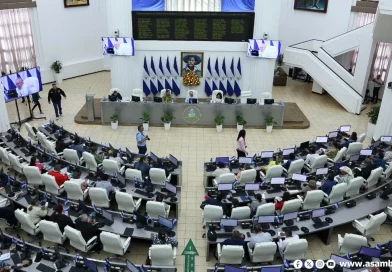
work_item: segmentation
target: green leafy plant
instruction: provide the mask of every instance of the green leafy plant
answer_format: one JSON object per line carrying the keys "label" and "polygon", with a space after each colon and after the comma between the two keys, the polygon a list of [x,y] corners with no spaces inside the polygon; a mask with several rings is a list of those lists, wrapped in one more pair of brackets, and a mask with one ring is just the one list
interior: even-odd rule
{"label": "green leafy plant", "polygon": [[224,123],[224,121],[225,117],[220,115],[217,115],[214,120],[214,123],[217,125],[223,125]]}
{"label": "green leafy plant", "polygon": [[247,124],[247,122],[242,116],[238,115],[236,117],[236,121],[238,125],[243,125]]}
{"label": "green leafy plant", "polygon": [[376,124],[378,119],[380,108],[380,106],[375,106],[366,114],[370,119],[370,123],[375,124]]}
{"label": "green leafy plant", "polygon": [[56,73],[60,73],[60,72],[62,68],[62,63],[60,61],[56,60],[51,66],[51,69],[55,71]]}
{"label": "green leafy plant", "polygon": [[148,112],[143,112],[142,114],[142,118],[140,118],[143,122],[144,123],[148,123],[150,119],[150,116]]}
{"label": "green leafy plant", "polygon": [[114,113],[110,118],[112,123],[114,123],[118,121],[119,117],[120,116],[116,113]]}
{"label": "green leafy plant", "polygon": [[277,61],[278,65],[281,66],[283,65],[284,55],[285,54],[280,54],[276,61]]}
{"label": "green leafy plant", "polygon": [[171,121],[175,119],[175,118],[171,112],[166,112],[162,118],[161,116],[161,120],[165,123],[171,123]]}
{"label": "green leafy plant", "polygon": [[265,118],[266,126],[272,126],[278,124],[274,121],[273,117],[269,116]]}

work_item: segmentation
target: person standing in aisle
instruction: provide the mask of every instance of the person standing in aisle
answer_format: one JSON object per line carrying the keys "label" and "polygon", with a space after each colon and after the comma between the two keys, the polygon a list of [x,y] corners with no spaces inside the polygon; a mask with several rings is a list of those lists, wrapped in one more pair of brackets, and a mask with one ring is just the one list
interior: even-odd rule
{"label": "person standing in aisle", "polygon": [[40,114],[43,114],[39,100],[41,98],[39,94],[39,92],[35,92],[37,93],[32,94],[32,99],[34,103],[34,105],[32,109],[31,108],[32,114],[34,110],[37,106],[39,108],[40,112]]}
{"label": "person standing in aisle", "polygon": [[151,139],[149,137],[144,135],[143,132],[144,130],[143,125],[139,125],[138,128],[138,132],[136,133],[136,137],[137,145],[139,152],[139,154],[144,155],[148,152],[147,151],[146,141]]}
{"label": "person standing in aisle", "polygon": [[53,82],[52,87],[49,91],[48,98],[48,102],[50,105],[51,101],[52,101],[56,116],[56,120],[60,119],[59,118],[59,115],[62,116],[61,97],[62,95],[66,100],[66,96],[63,90],[57,87],[55,83],[54,84]]}
{"label": "person standing in aisle", "polygon": [[248,154],[247,150],[246,152],[247,145],[245,139],[246,135],[246,131],[244,130],[240,130],[240,131],[237,138],[237,149],[236,147],[237,152],[237,156],[238,160],[240,157],[246,157]]}

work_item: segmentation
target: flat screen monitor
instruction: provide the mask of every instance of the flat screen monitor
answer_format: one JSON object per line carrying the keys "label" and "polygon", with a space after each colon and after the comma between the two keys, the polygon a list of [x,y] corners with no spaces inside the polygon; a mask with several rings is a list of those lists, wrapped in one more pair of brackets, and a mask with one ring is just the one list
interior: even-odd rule
{"label": "flat screen monitor", "polygon": [[13,101],[20,98],[34,94],[43,90],[40,69],[38,67],[15,73],[0,77],[0,80],[3,87],[4,97],[6,103]]}
{"label": "flat screen monitor", "polygon": [[82,210],[84,213],[89,214],[90,212],[90,208],[88,208],[80,199],[78,205],[79,210]]}
{"label": "flat screen monitor", "polygon": [[128,260],[126,260],[126,267],[128,271],[129,272],[140,272],[139,268],[134,265],[133,263]]}
{"label": "flat screen monitor", "polygon": [[264,104],[266,105],[270,105],[274,104],[274,99],[264,99]]}
{"label": "flat screen monitor", "polygon": [[218,186],[218,191],[228,191],[233,189],[233,184],[231,183],[219,183]]}
{"label": "flat screen monitor", "polygon": [[265,152],[261,152],[261,158],[265,159],[268,158],[273,158],[274,152],[275,151],[263,151]]}
{"label": "flat screen monitor", "polygon": [[189,98],[189,103],[192,104],[197,104],[198,103],[198,99],[196,98]]}
{"label": "flat screen monitor", "polygon": [[173,227],[173,220],[170,220],[160,216],[158,216],[158,220],[159,224],[160,224],[170,229],[174,228]]}
{"label": "flat screen monitor", "polygon": [[289,220],[296,219],[298,215],[298,212],[290,212],[292,213],[288,213],[284,215],[283,219],[284,221]]}
{"label": "flat screen monitor", "polygon": [[135,102],[140,102],[140,97],[138,96],[132,96],[132,101]]}
{"label": "flat screen monitor", "polygon": [[178,162],[177,157],[176,159],[173,155],[169,154],[169,160],[173,165],[178,166]]}
{"label": "flat screen monitor", "polygon": [[156,97],[155,95],[154,100],[154,102],[159,103],[163,102],[162,101],[162,98],[160,97]]}
{"label": "flat screen monitor", "polygon": [[308,141],[301,143],[299,147],[301,149],[305,149],[309,148],[310,142]]}
{"label": "flat screen monitor", "polygon": [[347,259],[337,255],[333,254],[331,254],[330,259],[334,261],[335,261],[336,265],[339,265],[341,267],[346,267],[346,265],[351,261]]}
{"label": "flat screen monitor", "polygon": [[327,143],[328,141],[328,137],[326,136],[317,136],[316,139],[316,143]]}
{"label": "flat screen monitor", "polygon": [[328,174],[328,170],[330,170],[326,167],[324,168],[320,168],[316,169],[316,175],[326,175]]}
{"label": "flat screen monitor", "polygon": [[311,216],[312,218],[316,218],[320,217],[325,216],[325,209],[323,208],[319,209],[312,210]]}
{"label": "flat screen monitor", "polygon": [[355,155],[351,155],[349,161],[351,162],[358,161],[360,156],[359,154]]}
{"label": "flat screen monitor", "polygon": [[224,272],[246,272],[246,270],[241,268],[233,267],[234,266],[225,265]]}
{"label": "flat screen monitor", "polygon": [[288,149],[283,149],[283,154],[281,155],[286,156],[287,156],[292,153],[295,153],[295,148],[290,148]]}
{"label": "flat screen monitor", "polygon": [[375,141],[373,144],[373,148],[376,148],[383,142],[379,141]]}
{"label": "flat screen monitor", "polygon": [[273,177],[275,178],[271,178],[271,185],[284,185],[285,181],[285,178],[283,177]]}
{"label": "flat screen monitor", "polygon": [[232,98],[227,97],[224,99],[224,103],[227,104],[233,104],[234,103],[234,99]]}
{"label": "flat screen monitor", "polygon": [[102,37],[102,45],[103,55],[127,56],[134,56],[134,42],[133,38],[123,37]]}
{"label": "flat screen monitor", "polygon": [[370,149],[361,149],[360,151],[360,155],[365,156],[371,156],[372,154],[372,150]]}
{"label": "flat screen monitor", "polygon": [[158,157],[152,152],[150,152],[150,157],[154,162],[158,162]]}
{"label": "flat screen monitor", "polygon": [[380,139],[381,142],[391,142],[392,140],[392,136],[382,136]]}
{"label": "flat screen monitor", "polygon": [[124,186],[126,186],[126,181],[125,177],[122,176],[121,172],[118,172],[117,176],[117,180]]}
{"label": "flat screen monitor", "polygon": [[220,225],[231,227],[236,227],[238,224],[238,219],[231,219],[221,218],[220,221]]}
{"label": "flat screen monitor", "polygon": [[108,220],[112,222],[114,221],[113,218],[113,214],[103,209],[102,210],[102,216]]}
{"label": "flat screen monitor", "polygon": [[295,180],[305,182],[307,181],[307,177],[306,175],[298,174],[294,173],[292,176],[292,180]]}
{"label": "flat screen monitor", "polygon": [[239,163],[242,164],[252,164],[253,157],[240,157],[239,159]]}
{"label": "flat screen monitor", "polygon": [[229,164],[229,157],[217,157],[215,160],[216,164],[220,163],[221,162],[225,164]]}
{"label": "flat screen monitor", "polygon": [[271,216],[259,216],[258,219],[258,223],[274,223],[275,221],[275,216],[269,215]]}
{"label": "flat screen monitor", "polygon": [[245,184],[245,191],[258,191],[260,187],[259,183],[249,183]]}
{"label": "flat screen monitor", "polygon": [[282,271],[282,266],[278,267],[265,267],[261,268],[261,272],[278,272]]}
{"label": "flat screen monitor", "polygon": [[248,50],[247,55],[248,57],[259,58],[277,59],[279,57],[281,48],[281,43],[280,41],[272,40],[265,40],[249,39],[248,42]]}
{"label": "flat screen monitor", "polygon": [[84,256],[83,261],[84,265],[89,271],[98,272],[98,270],[97,265],[89,260],[85,257]]}
{"label": "flat screen monitor", "polygon": [[338,137],[338,131],[331,131],[333,132],[329,132],[328,137],[329,139],[333,139]]}
{"label": "flat screen monitor", "polygon": [[126,149],[126,153],[129,158],[132,158],[133,156],[131,152],[127,147]]}
{"label": "flat screen monitor", "polygon": [[113,157],[116,152],[115,148],[109,143],[109,148],[112,152],[112,155]]}
{"label": "flat screen monitor", "polygon": [[359,254],[362,255],[369,256],[375,258],[380,258],[382,251],[382,250],[375,248],[366,247],[362,246],[360,249]]}
{"label": "flat screen monitor", "polygon": [[339,131],[342,132],[349,132],[351,130],[351,126],[349,125],[342,125],[344,126],[340,126]]}
{"label": "flat screen monitor", "polygon": [[247,98],[247,104],[256,104],[257,103],[257,99],[255,98]]}
{"label": "flat screen monitor", "polygon": [[177,188],[176,186],[169,183],[170,182],[165,182],[165,189],[173,194],[177,194]]}

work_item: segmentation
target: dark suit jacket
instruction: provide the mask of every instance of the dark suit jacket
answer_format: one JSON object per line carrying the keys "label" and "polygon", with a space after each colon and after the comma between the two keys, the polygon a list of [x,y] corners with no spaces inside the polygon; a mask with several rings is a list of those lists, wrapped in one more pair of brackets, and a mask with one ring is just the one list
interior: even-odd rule
{"label": "dark suit jacket", "polygon": [[58,215],[54,213],[53,213],[50,218],[50,220],[58,224],[59,226],[60,231],[63,233],[64,231],[64,229],[67,225],[73,228],[75,228],[75,225],[71,218],[65,215],[61,214],[62,215]]}
{"label": "dark suit jacket", "polygon": [[224,214],[228,215],[228,211],[227,206],[226,204],[221,202],[216,199],[212,198],[208,199],[202,202],[202,203],[200,207],[201,209],[205,209],[203,208],[207,205],[210,205],[221,206],[223,210]]}
{"label": "dark suit jacket", "polygon": [[92,237],[97,236],[98,236],[98,241],[101,231],[102,230],[100,230],[91,224],[86,222],[83,222],[78,220],[77,222],[76,220],[75,228],[80,231],[82,235],[86,242],[88,242]]}
{"label": "dark suit jacket", "polygon": [[135,169],[140,170],[142,175],[143,180],[145,177],[149,177],[149,173],[150,167],[147,163],[141,162],[136,162],[135,165]]}

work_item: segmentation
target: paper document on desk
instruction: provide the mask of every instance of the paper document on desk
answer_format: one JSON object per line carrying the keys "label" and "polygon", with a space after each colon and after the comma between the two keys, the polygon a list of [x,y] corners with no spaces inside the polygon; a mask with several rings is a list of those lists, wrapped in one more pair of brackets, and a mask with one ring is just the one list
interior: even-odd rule
{"label": "paper document on desk", "polygon": [[320,181],[317,181],[316,184],[319,188],[322,184]]}
{"label": "paper document on desk", "polygon": [[2,254],[0,257],[0,261],[5,261],[10,259],[10,253],[5,253],[7,254]]}
{"label": "paper document on desk", "polygon": [[68,172],[67,169],[68,171],[67,167],[65,167],[61,169],[61,174],[63,174],[63,175],[67,173]]}

